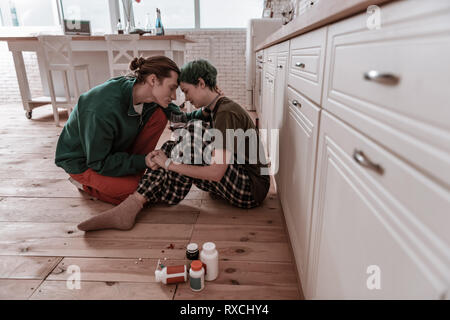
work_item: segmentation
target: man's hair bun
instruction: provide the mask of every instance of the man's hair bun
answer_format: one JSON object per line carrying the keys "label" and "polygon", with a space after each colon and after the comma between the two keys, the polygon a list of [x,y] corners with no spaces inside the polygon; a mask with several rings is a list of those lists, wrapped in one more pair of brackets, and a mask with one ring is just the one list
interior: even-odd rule
{"label": "man's hair bun", "polygon": [[137,58],[136,56],[130,63],[130,70],[134,71],[140,68],[146,61],[146,59],[142,57]]}

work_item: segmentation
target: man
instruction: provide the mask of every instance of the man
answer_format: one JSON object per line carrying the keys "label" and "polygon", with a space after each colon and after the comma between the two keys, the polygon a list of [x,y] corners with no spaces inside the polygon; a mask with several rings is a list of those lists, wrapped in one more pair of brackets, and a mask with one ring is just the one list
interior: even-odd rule
{"label": "man", "polygon": [[[179,108],[170,102],[176,99],[176,92],[180,71],[175,62],[164,56],[134,58],[129,65],[133,73],[125,77],[113,78],[81,95],[77,104],[63,129],[58,141],[55,159],[56,165],[64,169],[71,177],[71,182],[77,182],[82,189],[94,197],[113,204],[118,204],[135,191],[141,177],[149,162],[148,154],[153,151],[164,129],[171,114],[181,114]],[[198,110],[185,116],[190,119],[203,117],[202,111]]]}

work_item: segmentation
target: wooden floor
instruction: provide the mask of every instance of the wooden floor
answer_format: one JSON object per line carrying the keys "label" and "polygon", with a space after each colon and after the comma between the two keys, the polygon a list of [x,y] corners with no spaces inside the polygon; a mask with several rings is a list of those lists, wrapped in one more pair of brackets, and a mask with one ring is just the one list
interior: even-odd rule
{"label": "wooden floor", "polygon": [[[148,208],[139,214],[136,226],[130,231],[107,230],[85,233],[75,228],[78,223],[111,207],[111,205],[90,199],[87,195],[79,191],[68,181],[65,173],[54,165],[54,154],[59,132],[63,128],[54,126],[50,105],[33,110],[33,120],[26,119],[21,105],[0,105],[0,299],[240,299],[302,299],[293,258],[279,201],[273,188],[261,207],[249,210],[234,208],[222,201],[211,199],[208,194],[194,187],[183,202],[176,206],[171,207],[160,205]],[[213,282],[207,282],[204,291],[197,293],[192,291],[187,283],[175,285],[165,285],[155,282],[154,271],[159,258],[167,265],[185,264],[185,248],[188,243],[195,242],[200,245],[208,241],[214,241],[219,249],[220,267],[219,277]],[[81,272],[81,289],[69,289],[67,280],[78,267]],[[164,132],[159,144],[166,140],[168,132]],[[67,118],[61,110],[62,124]]]}

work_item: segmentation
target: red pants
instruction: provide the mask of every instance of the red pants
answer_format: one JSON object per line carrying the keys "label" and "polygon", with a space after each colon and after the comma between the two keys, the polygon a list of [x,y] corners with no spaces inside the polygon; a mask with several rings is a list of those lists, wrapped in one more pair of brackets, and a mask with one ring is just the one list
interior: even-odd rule
{"label": "red pants", "polygon": [[[104,176],[99,174],[91,169],[89,169],[80,174],[70,174],[71,177],[82,184],[85,191],[92,196],[103,201],[114,204],[119,204],[131,194],[135,192],[143,173],[131,176],[115,177]],[[162,109],[157,108],[136,139],[130,151],[131,154],[139,154],[146,155],[155,149],[159,139],[167,124],[167,119]]]}

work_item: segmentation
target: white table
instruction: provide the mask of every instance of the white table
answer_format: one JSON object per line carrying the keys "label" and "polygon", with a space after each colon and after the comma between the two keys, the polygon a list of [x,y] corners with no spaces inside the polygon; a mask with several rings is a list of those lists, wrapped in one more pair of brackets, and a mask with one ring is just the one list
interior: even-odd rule
{"label": "white table", "polygon": [[[51,103],[50,101],[44,61],[44,56],[37,37],[0,37],[0,41],[7,41],[9,49],[12,53],[20,91],[23,107],[26,112],[26,116],[31,118],[32,109],[44,105]],[[95,86],[109,79],[109,69],[107,51],[107,44],[104,36],[73,36],[72,45],[73,55],[76,64],[88,64],[91,80],[91,85]],[[170,36],[140,36],[138,43],[138,51],[144,56],[159,54],[172,58],[180,68],[184,62],[184,53],[186,44],[193,41],[186,39],[184,35],[172,35]],[[22,52],[31,51],[36,52],[39,68],[44,96],[40,97],[32,97],[31,95]],[[62,78],[58,79],[59,75],[55,75],[55,91],[57,96],[64,97],[64,88]],[[87,90],[82,85],[80,90]],[[59,98],[58,99],[65,100],[65,98]]]}

